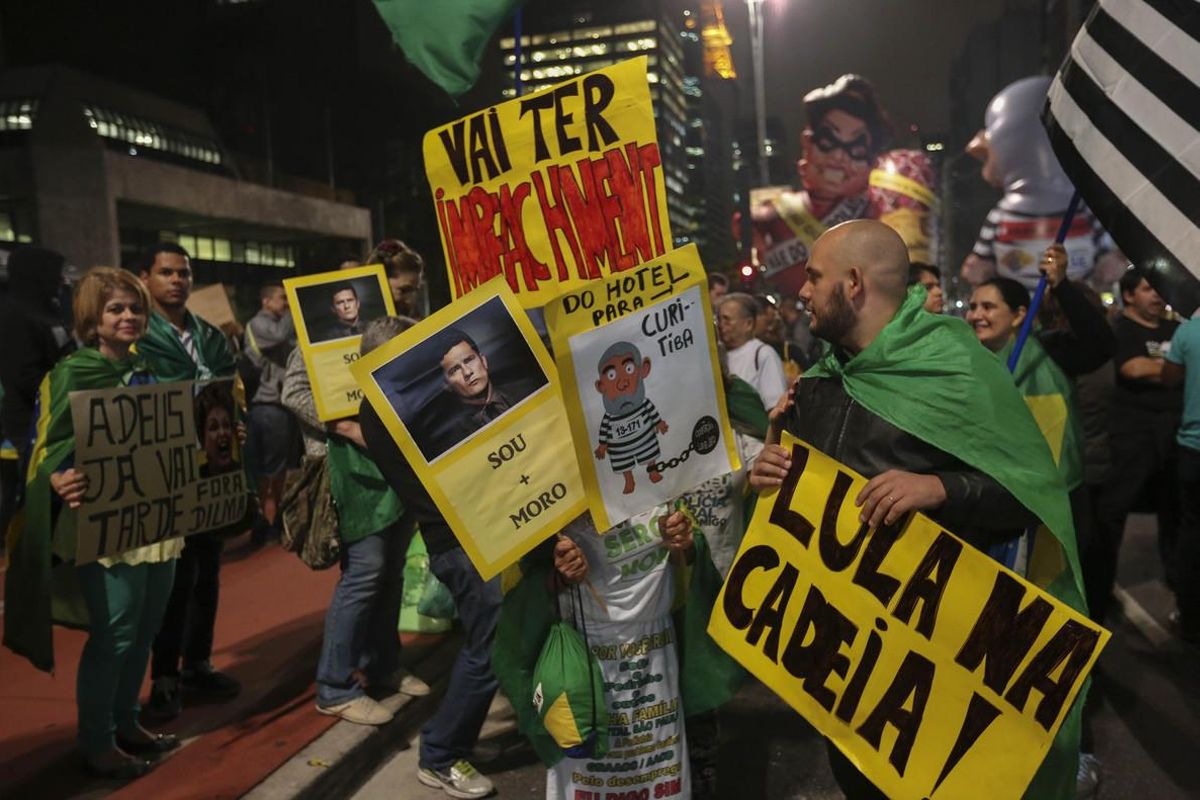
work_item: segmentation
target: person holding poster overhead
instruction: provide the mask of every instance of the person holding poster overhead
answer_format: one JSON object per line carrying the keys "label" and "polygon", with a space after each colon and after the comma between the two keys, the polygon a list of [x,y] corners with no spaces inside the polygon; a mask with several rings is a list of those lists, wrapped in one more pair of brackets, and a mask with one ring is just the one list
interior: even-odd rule
{"label": "person holding poster overhead", "polygon": [[[923,312],[924,289],[907,290],[908,256],[902,239],[886,225],[873,221],[853,221],[831,228],[815,242],[801,295],[812,315],[812,332],[833,346],[795,385],[792,395],[773,409],[773,435],[784,429],[870,479],[855,499],[862,522],[873,528],[895,524],[911,511],[922,511],[979,549],[1017,537],[1025,527],[1042,522],[1028,571],[1029,579],[1078,611],[1086,611],[1066,489],[1040,431],[1003,364],[983,348],[960,321]],[[1081,694],[1073,705],[1025,796],[1040,798],[1073,798],[1079,747]],[[750,484],[761,493],[781,486],[792,468],[791,453],[772,443],[755,460]],[[884,798],[884,794],[830,743],[830,760],[840,786],[850,798]],[[855,732],[847,725],[847,747]]]}
{"label": "person holding poster overhead", "polygon": [[[79,723],[78,744],[88,770],[103,777],[125,779],[143,775],[152,765],[140,756],[170,751],[180,745],[177,736],[152,734],[140,726],[138,697],[153,642],[166,607],[183,542],[177,537],[75,567],[75,514],[88,492],[88,476],[74,465],[75,435],[68,394],[75,391],[155,383],[155,378],[146,361],[131,350],[146,330],[150,298],[142,284],[125,270],[98,267],[86,274],[77,286],[73,306],[76,336],[87,346],[59,362],[42,383],[37,409],[37,430],[27,482],[23,518],[15,521],[8,544],[9,558],[5,597],[5,645],[49,673],[54,669],[51,623],[56,622],[85,628],[90,632],[79,663],[76,696]],[[73,571],[81,598],[63,596],[66,592],[68,573]]]}
{"label": "person holding poster overhead", "polygon": [[[171,597],[159,636],[155,639],[152,669],[153,686],[147,713],[160,721],[176,717],[182,708],[181,683],[194,692],[220,700],[236,696],[241,689],[237,680],[212,668],[210,660],[219,598],[220,560],[224,540],[213,531],[187,537]],[[193,282],[189,253],[177,244],[162,242],[146,250],[139,263],[140,275],[153,303],[148,329],[136,348],[162,382],[234,376],[236,362],[223,332],[186,309]]]}

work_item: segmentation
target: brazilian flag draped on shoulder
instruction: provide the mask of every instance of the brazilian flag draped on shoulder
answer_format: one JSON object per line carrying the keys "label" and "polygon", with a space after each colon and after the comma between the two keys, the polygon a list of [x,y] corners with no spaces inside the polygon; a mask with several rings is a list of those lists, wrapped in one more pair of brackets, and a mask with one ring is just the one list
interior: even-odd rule
{"label": "brazilian flag draped on shoulder", "polygon": [[522,0],[457,0],[453,3],[431,2],[427,0],[374,0],[376,9],[389,29],[395,42],[404,52],[408,60],[432,81],[454,97],[462,95],[474,85],[480,75],[480,61],[490,38],[501,23],[521,4]]}
{"label": "brazilian flag draped on shoulder", "polygon": [[171,323],[158,312],[150,313],[148,329],[145,335],[135,346],[135,351],[147,361],[160,382],[169,382],[191,380],[202,380],[215,377],[229,377],[234,375],[236,363],[224,333],[203,319],[189,312],[185,312],[185,323],[193,338],[201,363],[197,364],[184,347]]}
{"label": "brazilian flag draped on shoulder", "polygon": [[[540,720],[533,703],[535,666],[551,627],[558,619],[557,600],[547,587],[547,579],[553,568],[547,548],[539,548],[503,573],[504,600],[492,648],[492,666],[501,688],[516,710],[519,730],[528,738],[535,752],[548,768],[559,762],[565,755]],[[723,581],[712,561],[703,533],[694,532],[695,558],[691,566],[676,565],[676,592],[674,620],[677,637],[681,695],[687,717],[713,710],[734,697],[745,678],[745,671],[713,641],[707,632],[708,620]],[[607,747],[602,741],[595,752],[596,757],[604,755]]]}
{"label": "brazilian flag draped on shoulder", "polygon": [[[1053,457],[1068,490],[1073,490],[1081,484],[1083,479],[1082,450],[1082,432],[1078,418],[1074,411],[1074,384],[1053,360],[1035,337],[1030,335],[1022,351],[1014,375],[1015,382],[1050,448]],[[1007,364],[1016,340],[1012,340],[997,354],[1003,364]]]}
{"label": "brazilian flag draped on shoulder", "polygon": [[[925,289],[914,285],[892,321],[867,348],[843,364],[830,350],[801,379],[839,376],[849,397],[895,426],[995,479],[1041,521],[1030,556],[1028,579],[1080,612],[1086,613],[1074,528],[1065,484],[1042,434],[1004,363],[980,344],[963,321],[923,311]],[[1081,692],[1025,796],[1037,800],[1074,798],[1081,714],[1085,692]]]}
{"label": "brazilian flag draped on shoulder", "polygon": [[93,348],[83,348],[61,360],[42,381],[37,402],[36,435],[26,476],[23,507],[18,509],[7,531],[8,566],[5,583],[5,609],[4,646],[27,658],[39,669],[53,672],[52,622],[78,626],[87,621],[69,613],[73,609],[54,603],[55,589],[74,576],[74,562],[52,563],[53,506],[50,477],[74,452],[75,442],[69,399],[69,392],[113,388],[125,384],[134,373],[146,371],[147,365],[139,357],[113,362]]}

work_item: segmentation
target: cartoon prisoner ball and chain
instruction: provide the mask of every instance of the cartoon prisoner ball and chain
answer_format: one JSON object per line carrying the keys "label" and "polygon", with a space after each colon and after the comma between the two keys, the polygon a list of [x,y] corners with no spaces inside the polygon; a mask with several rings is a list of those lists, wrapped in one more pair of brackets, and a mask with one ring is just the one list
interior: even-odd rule
{"label": "cartoon prisoner ball and chain", "polygon": [[719,440],[719,424],[710,416],[703,416],[694,426],[689,447],[679,456],[668,461],[660,461],[661,452],[658,437],[667,433],[669,428],[652,401],[646,396],[645,381],[650,372],[651,363],[634,344],[622,340],[607,347],[598,362],[599,378],[594,385],[603,398],[605,413],[600,423],[599,442],[594,454],[598,460],[608,458],[614,473],[623,474],[625,481],[623,493],[630,494],[635,490],[634,465],[645,465],[651,483],[662,481],[662,471],[676,466],[686,460],[693,450],[704,455],[713,450]]}

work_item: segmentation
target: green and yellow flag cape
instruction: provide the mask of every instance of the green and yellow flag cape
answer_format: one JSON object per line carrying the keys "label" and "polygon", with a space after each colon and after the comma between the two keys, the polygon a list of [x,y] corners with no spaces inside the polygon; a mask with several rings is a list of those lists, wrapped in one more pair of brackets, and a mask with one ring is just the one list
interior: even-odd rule
{"label": "green and yellow flag cape", "polygon": [[[1066,487],[1048,445],[1004,363],[982,346],[962,320],[923,311],[925,289],[914,285],[892,321],[867,348],[843,364],[830,350],[801,379],[839,376],[849,397],[895,426],[994,478],[1042,522],[1031,552],[1028,579],[1081,612],[1086,612],[1074,527]],[[1042,800],[1074,798],[1081,714],[1085,692],[1081,692],[1025,796]]]}
{"label": "green and yellow flag cape", "polygon": [[88,622],[79,616],[79,609],[54,600],[62,595],[55,588],[69,585],[74,576],[74,564],[70,562],[53,565],[51,554],[53,525],[51,475],[74,452],[75,442],[69,399],[70,392],[111,388],[123,385],[133,373],[146,370],[146,364],[137,358],[120,361],[109,360],[93,348],[84,348],[66,357],[43,379],[39,392],[35,439],[26,476],[23,507],[18,509],[7,530],[8,566],[5,583],[5,621],[3,643],[14,652],[29,659],[36,668],[49,672],[53,671],[52,622],[81,626]]}
{"label": "green and yellow flag cape", "polygon": [[[1013,377],[1047,443],[1067,489],[1072,490],[1079,486],[1083,479],[1082,448],[1082,432],[1078,418],[1074,411],[1074,384],[1053,360],[1034,336],[1029,336],[1023,349]],[[1007,364],[1015,342],[1014,338],[997,354],[1003,364]]]}
{"label": "green and yellow flag cape", "polygon": [[225,336],[219,329],[187,311],[185,319],[197,348],[203,367],[209,373],[205,375],[184,348],[172,325],[157,311],[150,314],[146,335],[136,344],[135,351],[145,359],[160,382],[169,382],[205,379],[211,377],[231,377],[235,374],[236,363]]}

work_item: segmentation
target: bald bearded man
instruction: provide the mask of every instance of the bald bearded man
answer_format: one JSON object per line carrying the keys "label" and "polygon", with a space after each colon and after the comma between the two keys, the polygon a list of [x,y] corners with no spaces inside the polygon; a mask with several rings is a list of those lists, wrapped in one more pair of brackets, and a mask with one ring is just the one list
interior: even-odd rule
{"label": "bald bearded man", "polygon": [[[922,311],[923,291],[906,289],[909,264],[905,244],[893,230],[877,221],[847,222],[829,229],[814,244],[800,296],[811,312],[811,332],[833,346],[773,409],[769,443],[752,465],[751,486],[760,493],[779,487],[792,466],[789,453],[776,442],[784,429],[867,477],[869,482],[856,499],[863,520],[873,525],[892,524],[911,511],[924,512],[980,550],[1016,537],[1042,516],[1059,528],[1070,525],[1064,487],[1058,487],[1062,502],[1010,476],[1014,466],[1030,469],[1051,487],[1057,478],[1054,464],[1032,418],[999,360],[981,352],[965,323]],[[839,784],[851,800],[886,797],[831,744],[830,761]],[[1064,763],[1077,753],[1077,744],[1066,742]],[[1064,784],[1065,763],[1054,766],[1056,782]]]}

